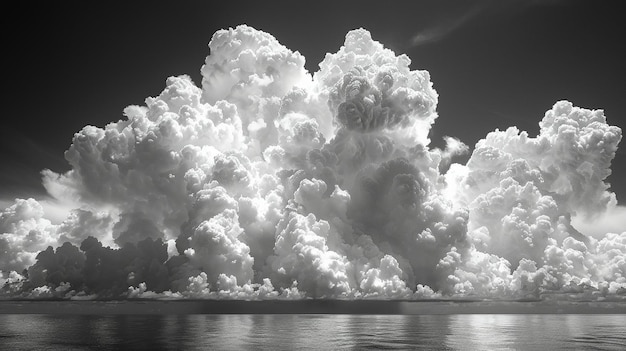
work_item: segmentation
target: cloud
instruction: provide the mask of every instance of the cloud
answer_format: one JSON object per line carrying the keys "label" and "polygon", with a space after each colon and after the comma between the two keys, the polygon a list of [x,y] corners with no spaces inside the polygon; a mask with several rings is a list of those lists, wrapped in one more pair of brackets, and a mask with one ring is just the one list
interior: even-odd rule
{"label": "cloud", "polygon": [[[201,88],[187,76],[169,77],[161,94],[147,98],[144,105],[125,108],[125,118],[102,127],[86,126],[75,135],[65,157],[71,169],[63,174],[43,170],[43,183],[52,198],[14,200],[0,214],[0,281],[4,295],[25,297],[96,298],[123,298],[296,299],[307,298],[386,299],[480,297],[511,298],[565,294],[588,299],[620,299],[626,289],[624,213],[605,182],[621,138],[621,128],[609,125],[603,111],[579,108],[566,101],[558,101],[541,119],[539,135],[533,137],[515,127],[493,131],[476,144],[466,165],[452,163],[454,156],[469,152],[469,147],[455,137],[445,137],[446,149],[430,149],[429,132],[437,117],[438,96],[426,70],[410,70],[410,59],[386,48],[363,29],[350,30],[338,52],[327,54],[316,73],[307,73],[302,55],[283,46],[271,35],[244,25],[216,32],[209,44],[210,52],[203,67]],[[465,23],[483,9],[478,5],[440,35]]]}
{"label": "cloud", "polygon": [[30,198],[28,199],[16,199],[14,204],[4,209],[0,214],[0,257],[0,265],[3,271],[21,271],[35,262],[35,258],[39,252],[51,245],[56,245],[57,238],[56,231],[56,226],[44,217],[44,212],[42,206],[35,200]]}
{"label": "cloud", "polygon": [[562,0],[513,0],[504,2],[498,1],[490,1],[468,2],[470,5],[460,11],[452,12],[446,7],[442,15],[430,15],[437,19],[418,31],[411,39],[409,43],[410,47],[416,47],[437,42],[443,40],[473,22],[491,16],[501,16],[519,13],[528,10],[529,8],[561,5],[567,2]]}
{"label": "cloud", "polygon": [[412,47],[415,47],[439,41],[443,39],[468,23],[486,11],[488,7],[487,2],[477,2],[461,13],[446,17],[437,23],[429,27],[422,29],[413,36],[410,43]]}

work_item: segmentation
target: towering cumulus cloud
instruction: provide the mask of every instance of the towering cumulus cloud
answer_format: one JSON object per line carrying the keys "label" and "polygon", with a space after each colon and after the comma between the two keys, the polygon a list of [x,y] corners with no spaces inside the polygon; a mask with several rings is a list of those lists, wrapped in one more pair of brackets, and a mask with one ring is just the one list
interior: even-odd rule
{"label": "towering cumulus cloud", "polygon": [[327,54],[313,75],[304,69],[304,56],[283,46],[271,35],[244,25],[215,33],[202,72],[201,89],[187,76],[169,77],[161,95],[147,98],[144,106],[127,106],[123,119],[100,128],[88,126],[77,132],[65,156],[72,169],[62,174],[44,170],[44,185],[51,196],[79,204],[61,224],[46,219],[42,205],[34,199],[20,199],[0,213],[0,281],[4,295],[27,297],[105,298],[142,297],[255,299],[354,298],[510,297],[581,296],[587,299],[622,298],[626,293],[626,232],[588,235],[572,226],[571,217],[592,219],[616,207],[616,200],[605,181],[622,135],[620,128],[608,125],[603,111],[578,108],[566,101],[557,102],[541,121],[539,135],[532,137],[514,127],[490,133],[477,143],[466,166],[450,162],[454,155],[470,149],[457,139],[446,137],[447,149],[429,149],[429,130],[437,118],[438,97],[427,71],[410,70],[410,59],[385,48],[361,28],[347,33],[344,45],[335,54]]}

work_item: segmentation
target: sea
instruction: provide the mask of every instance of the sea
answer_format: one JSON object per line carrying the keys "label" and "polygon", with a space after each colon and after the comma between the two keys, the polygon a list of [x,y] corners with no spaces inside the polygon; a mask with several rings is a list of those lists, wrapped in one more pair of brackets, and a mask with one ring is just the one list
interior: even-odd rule
{"label": "sea", "polygon": [[0,350],[482,350],[626,350],[626,314],[464,314],[432,315],[283,314],[116,314],[112,315],[90,314],[0,314]]}

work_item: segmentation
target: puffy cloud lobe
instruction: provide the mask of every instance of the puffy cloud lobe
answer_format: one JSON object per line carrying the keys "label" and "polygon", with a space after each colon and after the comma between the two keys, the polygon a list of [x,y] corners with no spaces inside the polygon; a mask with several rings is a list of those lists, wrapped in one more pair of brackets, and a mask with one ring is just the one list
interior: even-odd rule
{"label": "puffy cloud lobe", "polygon": [[68,242],[75,245],[78,245],[89,236],[99,235],[100,239],[112,245],[112,238],[106,234],[112,235],[112,226],[114,219],[106,212],[97,213],[83,209],[75,209],[70,214],[61,224],[58,228],[58,235],[59,233],[58,243],[62,245],[63,243]]}
{"label": "puffy cloud lobe", "polygon": [[314,215],[304,216],[291,211],[279,224],[274,251],[275,255],[270,258],[270,263],[275,276],[272,281],[277,282],[288,282],[289,286],[293,281],[297,281],[299,289],[303,289],[315,297],[326,297],[346,295],[350,293],[354,284],[349,277],[350,265],[345,256],[328,248],[326,242],[330,234],[331,228],[327,221],[318,221]]}
{"label": "puffy cloud lobe", "polygon": [[3,210],[0,214],[0,266],[2,270],[8,272],[12,270],[20,271],[33,264],[38,253],[50,245],[56,245],[57,238],[56,231],[56,226],[52,224],[48,219],[43,218],[44,212],[42,206],[35,200],[30,198],[28,199],[16,199],[13,205]]}
{"label": "puffy cloud lobe", "polygon": [[584,298],[605,298],[609,295],[623,294],[626,290],[624,278],[624,254],[626,250],[623,244],[626,232],[620,235],[608,233],[605,238],[598,242],[592,239],[588,245],[571,237],[565,239],[562,245],[551,244],[545,250],[544,258],[545,264],[539,266],[533,261],[526,259],[522,259],[517,269],[513,272],[511,282],[511,290],[529,294],[535,296],[539,296],[543,293],[551,291],[563,291],[572,294],[580,294]]}
{"label": "puffy cloud lobe", "polygon": [[319,132],[328,140],[332,138],[335,133],[334,118],[327,104],[328,100],[328,93],[324,87],[317,87],[317,89],[307,89],[295,87],[281,99],[279,114],[281,118],[293,113],[306,116],[315,120],[318,124]]}
{"label": "puffy cloud lobe", "polygon": [[411,70],[409,58],[386,49],[363,29],[350,31],[338,52],[326,55],[313,77],[304,70],[304,57],[282,46],[274,37],[247,26],[217,32],[209,44],[210,53],[202,69],[202,89],[186,76],[168,78],[163,93],[145,100],[145,106],[128,106],[124,111],[125,118],[102,128],[87,126],[76,134],[66,156],[72,170],[63,174],[43,171],[45,187],[61,201],[66,196],[79,207],[57,226],[46,219],[41,205],[34,200],[20,200],[0,213],[0,281],[3,293],[25,297],[93,298],[98,297],[250,299],[349,298],[430,298],[464,296],[518,297],[529,296],[547,298],[562,293],[583,298],[620,298],[625,290],[626,233],[593,233],[593,237],[570,220],[600,214],[616,202],[605,183],[622,131],[608,124],[602,112],[576,108],[566,101],[559,102],[543,117],[537,138],[515,128],[490,133],[478,143],[466,165],[450,164],[453,157],[469,150],[459,139],[445,137],[446,149],[429,149],[428,133],[436,118],[437,94],[426,71]]}
{"label": "puffy cloud lobe", "polygon": [[508,261],[496,255],[485,253],[472,248],[465,251],[460,251],[453,247],[437,265],[437,269],[441,275],[446,277],[446,281],[443,285],[442,292],[447,295],[466,296],[497,296],[502,297],[510,294],[509,286],[510,282],[510,265]]}
{"label": "puffy cloud lobe", "polygon": [[293,52],[282,45],[271,35],[242,24],[235,29],[221,30],[216,32],[208,45],[211,51],[202,68],[204,98],[213,103],[218,100],[228,100],[231,95],[237,93],[237,89],[245,89],[249,87],[253,87],[260,90],[264,96],[280,96],[289,91],[293,85],[301,80],[305,75],[304,64],[305,58],[297,52]]}
{"label": "puffy cloud lobe", "polygon": [[310,180],[305,178],[300,183],[299,187],[294,193],[294,199],[296,203],[302,206],[302,211],[306,213],[311,213],[321,218],[326,218],[333,223],[338,225],[347,220],[346,217],[348,207],[351,199],[349,193],[336,186],[334,190],[327,197],[328,191],[328,187],[325,182],[314,178]]}
{"label": "puffy cloud lobe", "polygon": [[602,282],[599,286],[600,289],[606,289],[608,293],[626,292],[626,231],[620,234],[612,233],[608,233],[605,238],[600,240],[595,248],[597,253],[590,265],[586,268],[589,270],[594,270],[598,281]]}
{"label": "puffy cloud lobe", "polygon": [[241,282],[251,281],[253,277],[252,265],[254,260],[250,255],[250,250],[248,246],[240,241],[238,237],[243,231],[238,224],[238,218],[235,210],[225,210],[225,211],[198,225],[189,240],[191,246],[183,252],[190,260],[190,264],[196,267],[207,274],[209,281],[215,281],[220,274],[224,274],[234,277]]}
{"label": "puffy cloud lobe", "polygon": [[610,174],[610,165],[621,138],[621,129],[607,124],[602,110],[589,110],[575,107],[568,101],[559,101],[549,110],[540,123],[540,134],[535,138],[528,137],[527,132],[520,132],[514,127],[501,131],[490,132],[485,139],[479,141],[467,165],[471,171],[466,182],[470,188],[478,189],[477,193],[494,186],[493,182],[497,182],[507,176],[521,166],[527,169],[517,176],[533,182],[540,190],[552,193],[565,212],[579,211],[591,215],[603,212],[615,196],[607,191],[608,186],[604,181]]}
{"label": "puffy cloud lobe", "polygon": [[77,133],[66,157],[73,169],[63,176],[55,177],[49,173],[46,179],[50,188],[55,183],[62,183],[71,188],[85,201],[94,202],[98,206],[117,209],[124,223],[118,223],[114,229],[114,235],[120,244],[127,242],[136,242],[144,238],[176,237],[183,222],[187,220],[188,190],[195,190],[189,180],[196,180],[190,171],[199,165],[213,166],[211,162],[219,152],[239,149],[243,142],[241,123],[235,106],[226,102],[220,102],[213,106],[200,103],[201,92],[187,76],[168,78],[168,87],[159,97],[147,99],[147,107],[130,107],[125,110],[128,119],[111,124],[102,129],[90,126]]}
{"label": "puffy cloud lobe", "polygon": [[304,68],[305,58],[298,52],[293,52],[281,44],[271,35],[245,25],[241,25],[235,28],[217,31],[213,36],[209,44],[211,54],[207,57],[201,70],[202,80],[203,100],[211,104],[224,100],[234,103],[242,116],[244,129],[264,129],[257,124],[273,125],[273,120],[277,117],[276,109],[280,107],[280,99],[294,87],[303,87],[311,84],[311,77]]}
{"label": "puffy cloud lobe", "polygon": [[470,230],[474,230],[470,235],[478,249],[496,254],[510,261],[515,265],[523,258],[527,258],[539,261],[548,242],[549,238],[557,238],[569,235],[565,233],[560,233],[561,229],[558,225],[559,219],[559,211],[556,203],[550,196],[542,195],[532,182],[528,182],[523,186],[511,178],[507,178],[501,181],[500,186],[491,190],[475,199],[470,206]]}
{"label": "puffy cloud lobe", "polygon": [[320,71],[314,74],[314,81],[320,86],[329,87],[329,105],[335,116],[338,123],[351,130],[362,132],[370,132],[385,128],[396,130],[388,132],[397,142],[411,146],[417,143],[427,145],[429,141],[427,137],[430,126],[437,116],[435,112],[438,96],[433,88],[428,71],[411,71],[409,67],[410,59],[405,55],[396,56],[393,52],[372,39],[369,32],[361,29],[348,32],[344,45],[336,54],[327,54],[320,66]]}
{"label": "puffy cloud lobe", "polygon": [[8,297],[17,295],[23,290],[23,286],[26,279],[23,275],[20,274],[15,271],[12,271],[8,273],[0,272],[0,296],[8,296]]}
{"label": "puffy cloud lobe", "polygon": [[286,115],[278,122],[279,126],[279,144],[292,159],[292,163],[306,158],[306,153],[312,149],[319,149],[325,144],[325,137],[319,132],[317,121],[301,114],[295,113],[291,113]]}
{"label": "puffy cloud lobe", "polygon": [[562,101],[558,103],[548,112],[540,123],[542,133],[552,144],[549,154],[558,162],[549,165],[545,157],[539,167],[545,174],[547,189],[564,197],[571,210],[579,210],[590,213],[599,212],[598,208],[604,210],[607,204],[614,196],[607,192],[608,185],[603,182],[610,174],[610,165],[622,136],[620,128],[608,125],[602,110],[588,110],[575,107],[569,102]]}
{"label": "puffy cloud lobe", "polygon": [[405,282],[401,278],[403,272],[400,268],[396,259],[386,254],[381,260],[379,268],[372,268],[366,271],[361,281],[359,286],[365,298],[374,298],[378,297],[387,298],[408,298],[411,294],[411,290],[407,287]]}

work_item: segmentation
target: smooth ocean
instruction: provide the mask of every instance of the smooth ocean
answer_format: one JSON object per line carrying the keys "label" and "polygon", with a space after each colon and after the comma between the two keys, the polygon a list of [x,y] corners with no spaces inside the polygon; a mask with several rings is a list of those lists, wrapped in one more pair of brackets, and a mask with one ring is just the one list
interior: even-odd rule
{"label": "smooth ocean", "polygon": [[440,350],[626,350],[626,315],[552,314],[473,314],[451,315],[317,315],[277,314],[255,315],[66,315],[0,314],[0,350],[273,350],[409,350],[413,349]]}

